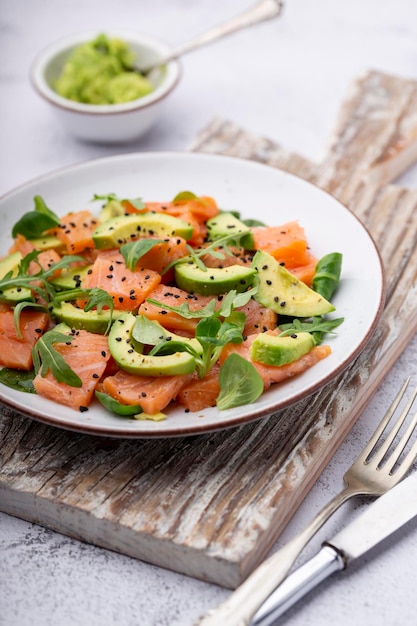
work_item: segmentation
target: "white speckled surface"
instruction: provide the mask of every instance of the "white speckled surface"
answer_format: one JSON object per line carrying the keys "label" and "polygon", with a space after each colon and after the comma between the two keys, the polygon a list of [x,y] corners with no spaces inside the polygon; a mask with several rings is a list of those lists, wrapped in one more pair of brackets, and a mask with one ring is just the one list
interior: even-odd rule
{"label": "white speckled surface", "polygon": [[[32,0],[24,3],[3,0],[0,21],[0,50],[7,63],[0,66],[2,136],[0,146],[0,194],[28,180],[62,166],[100,156],[141,150],[183,150],[195,134],[215,116],[230,118],[251,131],[263,134],[316,161],[322,155],[341,101],[351,80],[361,71],[372,68],[417,79],[417,6],[413,0],[353,0],[349,2],[287,0],[283,19],[237,35],[184,58],[184,76],[159,125],[142,141],[128,146],[101,147],[79,143],[66,135],[52,116],[48,108],[32,90],[27,76],[32,58],[49,41],[78,31],[113,26],[135,28],[158,36],[173,44],[180,43],[211,25],[251,5],[250,0],[225,0],[219,5],[208,0],[152,0],[120,0],[116,3],[75,0]],[[190,626],[198,615],[228,596],[228,591],[63,537],[46,529],[0,514],[0,625],[5,626],[94,625],[107,626]],[[291,626],[321,626],[335,621],[341,626],[355,624],[394,626],[415,623],[415,561],[417,557],[417,521],[412,523],[349,570],[320,587],[281,621]],[[393,370],[280,539],[280,545],[296,533],[341,485],[343,475],[406,374],[417,373],[417,343],[414,339]],[[321,541],[341,527],[366,502],[355,501],[336,514],[305,552],[300,562],[315,552]],[[417,168],[412,169],[400,182],[414,187],[417,182]]]}

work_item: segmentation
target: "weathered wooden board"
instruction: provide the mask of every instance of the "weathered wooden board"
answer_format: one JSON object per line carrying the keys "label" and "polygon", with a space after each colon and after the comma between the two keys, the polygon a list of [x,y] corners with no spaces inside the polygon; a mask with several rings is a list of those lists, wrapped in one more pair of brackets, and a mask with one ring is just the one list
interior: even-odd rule
{"label": "weathered wooden board", "polygon": [[[387,278],[387,304],[381,321],[367,348],[350,368],[319,393],[271,417],[235,429],[191,438],[139,441],[98,438],[63,431],[29,420],[3,406],[0,417],[0,510],[39,523],[79,539],[232,588],[238,585],[268,552],[309,489],[361,413],[367,401],[417,329],[416,301],[417,247],[417,192],[393,186],[382,186],[410,160],[399,158],[398,137],[409,154],[414,150],[414,137],[403,130],[413,127],[412,99],[416,97],[416,84],[372,72],[357,81],[342,108],[326,161],[317,166],[264,138],[254,136],[226,121],[216,120],[198,136],[191,149],[237,155],[271,164],[318,183],[342,199],[369,226],[385,262]],[[392,156],[396,166],[385,167]]]}

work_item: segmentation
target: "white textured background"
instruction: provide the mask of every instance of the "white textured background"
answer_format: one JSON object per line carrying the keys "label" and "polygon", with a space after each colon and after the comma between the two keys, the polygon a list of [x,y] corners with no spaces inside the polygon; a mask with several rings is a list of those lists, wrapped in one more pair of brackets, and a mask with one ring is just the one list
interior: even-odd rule
{"label": "white textured background", "polygon": [[[79,143],[66,135],[42,100],[32,90],[28,78],[31,61],[40,49],[59,37],[86,30],[119,27],[148,32],[172,44],[181,43],[212,25],[252,5],[250,0],[224,0],[220,4],[209,0],[120,0],[108,3],[102,0],[2,0],[0,15],[0,122],[0,193],[54,169],[92,158],[124,152],[185,149],[197,132],[216,116],[229,118],[251,131],[268,136],[289,148],[317,161],[322,156],[339,107],[352,79],[359,73],[372,68],[417,80],[417,3],[413,0],[314,0],[287,0],[283,19],[241,33],[185,57],[183,63],[184,74],[159,124],[142,141],[126,146],[101,147]],[[0,514],[0,625],[5,626],[117,626],[190,626],[199,614],[228,596],[228,591],[63,537],[46,529]],[[411,524],[346,572],[326,583],[280,621],[291,626],[321,626],[335,622],[340,626],[359,624],[393,626],[415,624],[415,563],[417,556],[417,522]],[[417,373],[416,340],[413,340],[280,539],[279,546],[296,533],[342,485],[342,477],[405,375]],[[340,510],[307,549],[300,562],[317,550],[321,540],[338,529],[366,502],[357,500]],[[402,184],[417,185],[416,168],[403,177]]]}

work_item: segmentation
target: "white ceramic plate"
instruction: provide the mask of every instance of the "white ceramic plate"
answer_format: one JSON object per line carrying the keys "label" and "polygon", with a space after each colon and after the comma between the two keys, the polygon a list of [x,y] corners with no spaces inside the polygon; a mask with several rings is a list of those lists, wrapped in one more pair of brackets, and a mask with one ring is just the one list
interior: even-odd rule
{"label": "white ceramic plate", "polygon": [[211,408],[198,413],[186,413],[183,408],[170,409],[164,422],[141,421],[113,416],[98,404],[92,405],[88,412],[81,413],[34,395],[19,392],[0,385],[0,399],[6,404],[37,420],[62,428],[98,435],[122,437],[160,437],[190,435],[231,427],[260,418],[288,406],[320,388],[347,367],[365,346],[377,324],[384,302],[384,279],[381,261],[374,242],[367,231],[354,215],[331,196],[301,179],[271,167],[245,160],[213,155],[186,153],[143,153],[124,155],[91,161],[62,170],[30,182],[0,199],[0,251],[6,252],[11,243],[11,228],[20,215],[33,208],[33,196],[42,195],[48,206],[60,215],[85,208],[99,211],[99,203],[89,204],[94,194],[114,193],[123,197],[141,197],[146,200],[162,201],[172,199],[180,190],[190,190],[199,195],[212,195],[222,209],[240,211],[243,217],[254,217],[274,226],[297,219],[305,230],[313,252],[318,258],[329,252],[340,251],[343,255],[342,281],[333,302],[337,309],[334,316],[346,318],[337,334],[325,341],[331,345],[333,354],[303,374],[271,388],[252,404],[223,411]]}

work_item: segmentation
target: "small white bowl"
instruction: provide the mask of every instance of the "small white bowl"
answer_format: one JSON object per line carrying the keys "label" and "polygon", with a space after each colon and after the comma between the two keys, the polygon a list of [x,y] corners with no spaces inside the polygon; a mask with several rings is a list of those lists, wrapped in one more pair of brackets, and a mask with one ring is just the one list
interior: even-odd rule
{"label": "small white bowl", "polygon": [[[106,105],[93,105],[75,102],[61,96],[54,90],[52,85],[61,72],[63,66],[73,49],[82,43],[93,40],[100,32],[89,32],[68,37],[51,44],[36,57],[31,69],[31,81],[35,89],[50,105],[68,131],[77,138],[90,142],[109,143],[123,143],[135,140],[147,132],[156,121],[167,98],[180,79],[180,64],[176,61],[169,62],[164,69],[153,70],[148,77],[156,88],[151,93],[138,99],[126,103]],[[168,45],[152,37],[138,33],[120,31],[110,32],[102,30],[109,37],[117,37],[125,41],[141,63],[148,64],[161,59],[172,51]]]}

